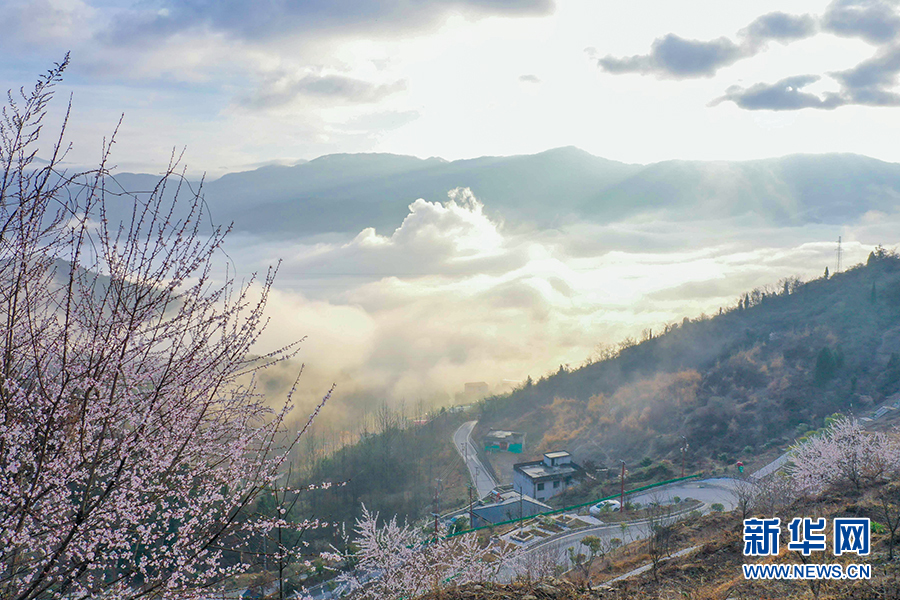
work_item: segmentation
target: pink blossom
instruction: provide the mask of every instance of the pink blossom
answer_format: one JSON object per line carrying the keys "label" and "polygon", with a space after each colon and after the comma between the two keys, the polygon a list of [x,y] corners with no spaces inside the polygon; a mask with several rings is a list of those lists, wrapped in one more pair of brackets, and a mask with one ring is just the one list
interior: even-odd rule
{"label": "pink blossom", "polygon": [[900,473],[900,447],[896,440],[882,433],[865,431],[857,420],[845,417],[841,417],[825,430],[796,446],[791,453],[791,476],[796,486],[802,491],[812,494],[818,494],[834,484],[849,483],[859,489],[864,482],[869,482]]}
{"label": "pink blossom", "polygon": [[[17,105],[4,109],[0,133],[0,408],[0,597],[6,599],[115,597],[187,597],[246,567],[224,559],[219,544],[285,524],[281,518],[262,523],[236,518],[268,482],[272,482],[297,438],[282,439],[282,424],[291,406],[291,397],[273,411],[243,376],[295,355],[296,345],[260,358],[250,354],[265,325],[263,311],[275,270],[263,277],[261,301],[251,301],[251,281],[238,286],[231,277],[219,284],[210,275],[226,232],[219,228],[206,237],[200,229],[207,218],[200,190],[189,190],[175,160],[151,192],[135,195],[111,195],[116,186],[107,169],[109,143],[97,170],[74,175],[59,171],[65,148],[58,142],[49,165],[38,168],[31,163],[45,109],[68,58]],[[107,209],[113,202],[133,205],[130,221],[121,224],[110,221]]]}

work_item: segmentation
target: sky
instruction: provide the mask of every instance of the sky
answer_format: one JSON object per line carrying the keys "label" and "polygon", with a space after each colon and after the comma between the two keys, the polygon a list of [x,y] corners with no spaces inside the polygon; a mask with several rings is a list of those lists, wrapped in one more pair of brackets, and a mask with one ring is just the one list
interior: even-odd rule
{"label": "sky", "polygon": [[[609,159],[644,164],[670,159],[743,160],[799,153],[849,152],[900,163],[900,2],[893,0],[666,1],[544,0],[305,0],[297,3],[266,0],[3,0],[0,4],[0,87],[18,90],[71,52],[71,61],[47,123],[59,125],[68,95],[72,95],[69,164],[94,165],[123,113],[111,160],[122,171],[157,173],[182,149],[190,175],[212,177],[269,164],[291,164],[332,153],[382,152],[449,159],[534,153],[570,145]],[[585,362],[600,347],[734,304],[741,293],[796,275],[808,280],[835,266],[836,239],[843,236],[846,266],[863,261],[876,243],[891,247],[900,242],[900,213],[873,212],[840,226],[809,223],[778,227],[752,218],[662,220],[644,214],[610,223],[569,223],[553,229],[512,228],[490,215],[474,190],[457,190],[449,198],[417,200],[391,232],[364,228],[342,236],[281,239],[233,234],[227,249],[241,277],[281,260],[265,344],[286,344],[305,336],[303,392],[311,398],[337,381],[337,407],[380,400],[451,399],[469,381],[486,381],[493,389]],[[292,364],[273,374],[293,381]]]}
{"label": "sky", "polygon": [[61,92],[74,94],[70,162],[92,164],[123,112],[125,116],[113,158],[122,170],[153,172],[164,166],[174,148],[186,148],[188,167],[211,177],[272,162],[290,163],[336,152],[384,152],[450,159],[532,153],[569,144],[606,158],[642,164],[669,159],[752,159],[801,152],[854,152],[893,162],[900,161],[900,147],[892,142],[899,124],[900,8],[895,0],[791,0],[743,2],[715,0],[610,2],[597,0],[340,0],[210,2],[201,0],[7,0],[1,3],[0,87],[17,90],[71,51],[71,63]]}

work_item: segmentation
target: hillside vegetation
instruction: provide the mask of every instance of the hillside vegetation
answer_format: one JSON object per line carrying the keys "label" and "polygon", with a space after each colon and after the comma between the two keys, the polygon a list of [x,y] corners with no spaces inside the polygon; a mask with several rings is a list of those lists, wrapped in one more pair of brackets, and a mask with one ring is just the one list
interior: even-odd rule
{"label": "hillside vegetation", "polygon": [[[354,444],[345,446],[326,456],[313,460],[307,456],[301,459],[312,463],[307,471],[298,473],[292,484],[300,487],[319,486],[324,482],[335,484],[329,489],[300,494],[297,502],[290,507],[290,516],[314,515],[321,521],[346,525],[350,531],[364,507],[387,518],[395,516],[401,521],[416,521],[432,511],[436,486],[440,485],[439,508],[443,510],[463,504],[467,497],[468,472],[452,441],[452,435],[465,419],[461,414],[444,410],[436,413],[425,423],[406,423],[399,413],[392,413],[373,431]],[[327,547],[327,543],[339,543],[339,531],[331,527],[306,533],[306,540],[318,539],[321,547]]]}
{"label": "hillside vegetation", "polygon": [[[883,250],[868,262],[838,274],[806,283],[786,280],[776,290],[755,290],[715,317],[667,325],[662,333],[639,343],[626,341],[613,356],[527,384],[509,395],[487,399],[478,406],[479,429],[504,428],[527,431],[527,448],[522,460],[550,449],[567,448],[586,465],[616,467],[622,458],[629,463],[629,487],[648,481],[679,476],[682,435],[688,440],[687,472],[693,472],[785,446],[808,431],[822,426],[826,417],[836,412],[865,411],[900,390],[900,258]],[[442,412],[426,424],[403,427],[394,422],[316,462],[302,483],[347,482],[345,486],[306,495],[293,510],[332,522],[352,523],[365,503],[371,510],[414,520],[430,513],[437,478],[442,480],[441,508],[459,505],[466,499],[467,474],[449,438],[466,416]],[[588,481],[590,489],[575,490],[560,500],[568,504],[615,492]]]}
{"label": "hillside vegetation", "polygon": [[551,449],[568,449],[580,460],[615,467],[619,460],[637,461],[647,457],[679,461],[683,435],[689,444],[688,470],[704,458],[714,458],[726,464],[744,455],[785,444],[807,431],[821,426],[825,417],[837,411],[864,411],[900,391],[900,259],[896,254],[879,248],[866,263],[837,274],[805,283],[789,279],[770,290],[754,290],[714,317],[666,325],[659,336],[648,332],[643,342],[626,341],[603,359],[571,372],[560,366],[559,373],[525,385],[508,396],[488,399],[481,405],[481,431],[491,427],[526,431],[531,455]]}

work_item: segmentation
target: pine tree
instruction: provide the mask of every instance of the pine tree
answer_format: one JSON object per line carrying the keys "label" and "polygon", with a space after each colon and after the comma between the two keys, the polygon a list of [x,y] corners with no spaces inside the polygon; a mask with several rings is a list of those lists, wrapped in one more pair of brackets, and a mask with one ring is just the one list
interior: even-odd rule
{"label": "pine tree", "polygon": [[837,368],[837,362],[833,353],[828,347],[823,347],[817,357],[815,369],[815,383],[821,385],[833,377]]}

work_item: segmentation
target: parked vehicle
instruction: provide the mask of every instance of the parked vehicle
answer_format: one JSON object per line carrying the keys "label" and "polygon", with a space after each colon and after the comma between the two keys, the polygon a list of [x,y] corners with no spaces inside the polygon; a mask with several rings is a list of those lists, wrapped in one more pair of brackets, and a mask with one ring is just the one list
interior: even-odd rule
{"label": "parked vehicle", "polygon": [[621,507],[620,502],[615,500],[605,500],[589,508],[589,512],[591,516],[598,516],[604,513],[615,512],[620,511]]}

